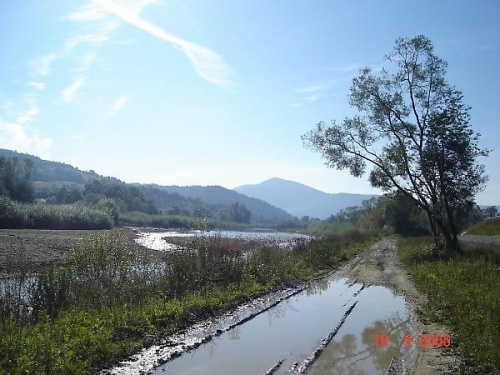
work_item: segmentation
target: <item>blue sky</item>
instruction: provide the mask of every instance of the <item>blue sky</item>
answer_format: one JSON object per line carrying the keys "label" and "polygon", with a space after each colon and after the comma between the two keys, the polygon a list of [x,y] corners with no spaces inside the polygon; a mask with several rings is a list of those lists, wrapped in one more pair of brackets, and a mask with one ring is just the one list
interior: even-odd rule
{"label": "blue sky", "polygon": [[449,62],[447,80],[464,92],[466,103],[472,107],[472,126],[482,134],[481,145],[494,151],[485,162],[490,181],[486,190],[478,196],[478,203],[499,205],[500,185],[498,102],[500,47],[500,5],[499,1],[386,1],[210,0],[154,0],[36,1],[19,0],[0,2],[0,147],[26,152],[132,182],[186,185],[220,185],[230,188],[249,183],[256,183],[275,176],[297,181],[330,192],[375,193],[365,178],[357,179],[347,173],[326,169],[320,156],[303,147],[300,137],[321,120],[341,119],[354,113],[347,103],[351,79],[363,67],[381,68],[384,63],[383,56],[392,50],[396,38],[424,34],[432,40],[437,54]]}

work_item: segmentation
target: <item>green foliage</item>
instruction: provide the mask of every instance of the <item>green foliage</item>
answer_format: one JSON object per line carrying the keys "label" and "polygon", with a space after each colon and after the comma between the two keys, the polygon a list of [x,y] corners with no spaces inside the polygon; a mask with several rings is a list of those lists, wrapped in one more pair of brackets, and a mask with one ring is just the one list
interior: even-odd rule
{"label": "green foliage", "polygon": [[389,67],[376,74],[369,68],[362,69],[359,75],[353,79],[349,99],[359,114],[339,123],[334,121],[329,126],[322,122],[318,123],[315,129],[302,137],[306,145],[321,153],[330,166],[340,170],[347,169],[355,178],[364,175],[369,164],[372,168],[369,179],[371,184],[389,193],[400,192],[413,201],[425,212],[436,243],[445,242],[450,250],[459,250],[457,236],[472,208],[475,194],[485,186],[484,166],[477,163],[479,157],[489,154],[478,146],[479,137],[470,126],[469,107],[463,104],[463,94],[445,82],[446,62],[435,55],[431,41],[423,35],[412,38],[401,38],[396,41],[394,51],[386,57]]}
{"label": "green foliage", "polygon": [[486,217],[491,218],[498,216],[498,210],[496,206],[489,206],[483,210]]}
{"label": "green foliage", "polygon": [[21,168],[18,158],[7,158],[0,156],[0,196],[6,196],[12,200],[24,202],[33,202],[33,187],[30,182],[30,178],[33,170],[33,165],[28,158],[24,160],[24,164]]}
{"label": "green foliage", "polygon": [[245,205],[238,202],[234,202],[227,208],[221,213],[221,219],[227,221],[233,221],[239,223],[249,223],[251,216],[251,211],[247,209]]}
{"label": "green foliage", "polygon": [[83,199],[83,196],[80,190],[76,189],[67,188],[63,186],[58,192],[55,198],[57,204],[72,204]]}
{"label": "green foliage", "polygon": [[127,212],[142,212],[150,214],[158,214],[158,209],[152,201],[145,198],[142,193],[137,187],[121,183],[105,183],[107,184],[102,183],[98,180],[93,180],[92,182],[86,185],[83,190],[84,199],[91,204],[97,204],[101,201],[108,199],[114,201],[116,206],[120,211]]}
{"label": "green foliage", "polygon": [[114,224],[118,224],[119,221],[119,217],[120,209],[116,202],[108,198],[106,198],[99,200],[94,206],[96,209],[106,213],[107,214],[113,219]]}
{"label": "green foliage", "polygon": [[130,212],[126,213],[120,213],[120,222],[125,225],[144,226],[163,228],[190,229],[195,229],[197,225],[196,219],[190,217],[171,215],[151,215],[140,212]]}
{"label": "green foliage", "polygon": [[100,210],[82,205],[62,205],[30,204],[20,203],[12,201],[6,197],[0,197],[0,228],[16,228],[57,229],[108,229],[112,227],[113,222],[110,216],[106,213]]}
{"label": "green foliage", "polygon": [[493,236],[500,235],[500,216],[495,218],[485,219],[474,225],[468,229],[467,228],[466,234],[471,235],[482,235]]}
{"label": "green foliage", "polygon": [[414,202],[406,196],[400,193],[395,193],[363,201],[362,205],[358,207],[348,207],[342,210],[325,221],[310,223],[307,228],[308,232],[314,235],[323,235],[327,234],[332,235],[348,232],[354,230],[359,230],[363,232],[377,234],[390,234],[395,233],[404,235],[419,234],[429,234],[428,224],[424,212]]}
{"label": "green foliage", "polygon": [[427,218],[423,210],[411,199],[403,193],[398,192],[393,195],[385,197],[385,202],[384,217],[386,225],[392,227],[395,233],[405,235],[426,235],[430,234],[430,231]]}
{"label": "green foliage", "polygon": [[[141,187],[144,189],[153,189],[152,193],[159,199],[154,201],[161,207],[169,209],[176,204],[189,210],[191,213],[196,206],[203,205],[211,210],[214,216],[220,216],[222,212],[235,203],[245,206],[251,213],[251,220],[259,222],[268,222],[280,220],[293,220],[292,216],[283,210],[273,206],[268,203],[258,199],[248,197],[235,191],[218,186],[188,186],[184,187],[174,186],[167,186],[148,185]],[[183,196],[184,200],[177,203],[167,205],[166,207],[159,204],[162,199],[172,199],[174,193]],[[167,192],[171,195],[166,198],[161,197],[160,191]],[[149,197],[150,192],[146,194]],[[225,220],[229,220],[226,216]]]}
{"label": "green foliage", "polygon": [[[165,214],[163,215],[151,215],[140,212],[130,212],[126,213],[120,213],[120,223],[124,225],[143,226],[162,228],[187,229],[198,229],[199,222],[199,218]],[[212,218],[207,218],[206,221],[207,225],[207,229],[243,229],[248,228],[246,224],[223,221]]]}
{"label": "green foliage", "polygon": [[399,251],[401,258],[411,273],[418,289],[427,295],[429,299],[425,315],[429,318],[444,323],[452,329],[452,345],[457,348],[462,360],[462,373],[474,374],[495,373],[500,367],[500,303],[498,299],[500,292],[500,249],[496,248],[482,249],[472,246],[466,246],[463,255],[444,260],[437,260],[430,238],[400,240],[399,245]]}
{"label": "green foliage", "polygon": [[147,256],[144,250],[138,248],[129,249],[122,234],[112,233],[100,233],[87,236],[81,244],[75,244],[71,253],[69,261],[69,268],[73,278],[72,290],[78,304],[86,306],[99,307],[105,305],[117,305],[125,303],[134,303],[145,295],[146,278],[154,271],[149,268]]}

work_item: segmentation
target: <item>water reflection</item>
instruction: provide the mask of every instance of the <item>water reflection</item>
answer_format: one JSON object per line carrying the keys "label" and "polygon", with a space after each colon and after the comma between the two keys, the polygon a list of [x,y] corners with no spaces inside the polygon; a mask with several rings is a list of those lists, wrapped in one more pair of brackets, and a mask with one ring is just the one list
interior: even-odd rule
{"label": "water reflection", "polygon": [[[339,332],[336,338],[332,340],[308,372],[312,374],[385,374],[393,357],[399,357],[403,343],[403,337],[407,330],[407,314],[399,309],[388,314],[383,319],[363,322],[359,320],[359,316],[364,314],[362,310],[371,311],[369,298],[361,299],[359,304],[360,310],[352,314],[354,319],[358,319],[357,325],[364,326],[360,334],[353,324],[354,320],[349,321]],[[388,341],[388,346],[377,346],[376,335],[387,335]],[[379,289],[377,294],[385,294],[380,287],[371,287]],[[374,318],[381,315],[376,311],[372,310]],[[384,295],[377,306],[384,303]],[[402,300],[401,296],[394,299]]]}
{"label": "water reflection", "polygon": [[[322,354],[307,372],[314,374],[384,374],[393,356],[398,356],[406,326],[407,313],[404,298],[396,296],[388,289],[374,286],[362,289],[362,284],[347,284],[345,279],[339,280],[323,280],[316,282],[305,291],[281,303],[242,325],[238,326],[205,344],[155,370],[156,374],[212,374],[231,373],[244,375],[263,373],[279,360],[284,359],[283,365],[277,373],[285,374],[294,362],[301,362],[315,350],[321,341],[336,325],[346,310],[345,304],[349,301],[359,301],[356,307]],[[386,347],[375,347],[375,334],[388,334],[390,344]]]}

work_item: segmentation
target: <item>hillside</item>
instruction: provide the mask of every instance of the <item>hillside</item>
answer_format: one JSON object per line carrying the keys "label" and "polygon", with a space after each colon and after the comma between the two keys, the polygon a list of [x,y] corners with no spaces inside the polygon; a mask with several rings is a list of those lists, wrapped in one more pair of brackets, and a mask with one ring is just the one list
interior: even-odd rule
{"label": "hillside", "polygon": [[156,189],[162,190],[172,194],[176,194],[205,202],[210,207],[217,210],[221,209],[235,202],[243,204],[252,212],[252,221],[287,220],[293,219],[292,216],[286,211],[264,201],[256,198],[247,196],[238,192],[218,186],[190,186],[186,187],[172,186],[146,185],[144,187],[152,187]]}
{"label": "hillside", "polygon": [[83,191],[85,186],[97,180],[103,185],[125,185],[132,186],[138,189],[146,200],[151,200],[160,211],[183,215],[190,214],[201,208],[207,208],[211,213],[216,214],[236,202],[244,204],[252,213],[251,221],[263,221],[286,220],[292,219],[291,215],[284,211],[258,199],[248,197],[231,190],[216,186],[204,187],[200,186],[186,187],[135,184],[127,184],[117,178],[101,176],[93,171],[83,171],[68,164],[52,161],[47,161],[35,156],[4,149],[0,149],[0,156],[22,160],[27,159],[33,162],[33,172],[31,178],[35,191],[35,198],[45,198],[56,195],[62,187],[79,191]]}
{"label": "hillside", "polygon": [[321,191],[299,183],[278,178],[272,178],[261,183],[253,185],[243,185],[234,190],[245,195],[263,200],[271,204],[284,210],[297,217],[308,216],[312,218],[327,219],[330,215],[338,213],[342,209],[351,206],[358,206],[365,200],[372,198],[375,195],[340,193],[334,194],[326,193]]}
{"label": "hillside", "polygon": [[56,193],[62,186],[67,187],[81,189],[88,183],[94,180],[100,180],[101,182],[116,183],[124,183],[117,179],[110,177],[106,177],[99,175],[93,171],[83,171],[68,164],[52,161],[48,161],[32,155],[4,149],[0,149],[0,157],[15,158],[22,160],[27,159],[32,161],[34,169],[31,177],[35,190],[35,196],[38,198],[44,198],[49,195]]}

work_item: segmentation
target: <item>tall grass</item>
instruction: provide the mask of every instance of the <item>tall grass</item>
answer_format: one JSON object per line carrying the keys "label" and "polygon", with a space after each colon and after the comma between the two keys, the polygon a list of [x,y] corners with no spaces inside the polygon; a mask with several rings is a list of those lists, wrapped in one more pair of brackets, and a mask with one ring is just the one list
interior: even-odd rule
{"label": "tall grass", "polygon": [[491,218],[485,219],[469,228],[465,234],[472,235],[488,235],[486,236],[500,235],[500,216],[495,218]]}
{"label": "tall grass", "polygon": [[113,225],[113,221],[110,215],[100,210],[80,204],[66,205],[29,204],[12,201],[5,197],[0,197],[0,228],[19,229],[110,229]]}
{"label": "tall grass", "polygon": [[36,274],[25,274],[22,258],[10,272],[16,276],[13,283],[0,282],[0,369],[14,373],[50,374],[78,374],[93,373],[124,355],[132,353],[155,337],[179,330],[195,320],[204,318],[228,309],[242,302],[283,285],[305,280],[319,270],[330,267],[353,255],[359,245],[339,237],[309,242],[298,242],[291,251],[272,244],[261,244],[250,253],[242,253],[239,242],[218,237],[196,237],[183,251],[167,254],[161,262],[154,261],[148,253],[138,247],[129,247],[121,233],[106,233],[89,236],[80,245],[75,245],[67,264],[58,268],[49,268]]}
{"label": "tall grass", "polygon": [[[162,228],[189,229],[198,229],[200,225],[200,218],[174,215],[155,215],[138,212],[128,212],[126,213],[120,213],[120,222],[125,225],[144,226]],[[219,229],[223,228],[228,229],[244,229],[249,227],[249,225],[223,221],[211,218],[204,219],[207,230],[208,229]]]}
{"label": "tall grass", "polygon": [[462,373],[478,374],[491,373],[498,374],[500,367],[500,255],[499,249],[465,245],[463,254],[449,259],[436,259],[430,239],[426,238],[419,239],[407,239],[399,241],[399,251],[401,258],[411,272],[417,288],[427,295],[429,302],[426,312],[426,317],[444,323],[449,326],[452,332],[452,345],[457,348],[462,360]]}

